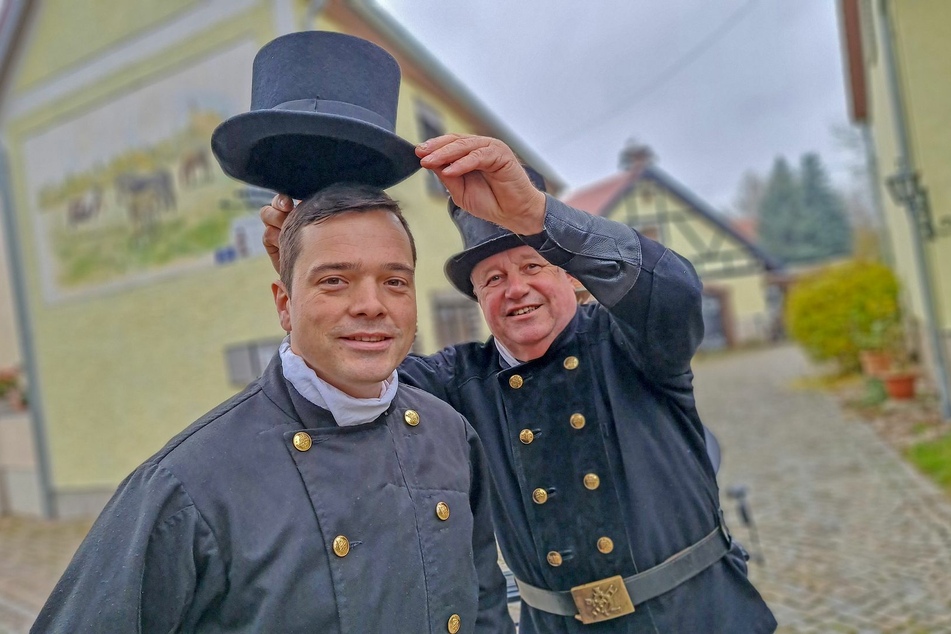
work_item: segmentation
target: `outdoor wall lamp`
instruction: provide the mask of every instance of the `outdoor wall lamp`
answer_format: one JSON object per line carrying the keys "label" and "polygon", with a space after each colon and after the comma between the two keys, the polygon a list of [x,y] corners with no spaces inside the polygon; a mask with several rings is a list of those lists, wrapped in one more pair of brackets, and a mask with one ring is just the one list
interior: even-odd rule
{"label": "outdoor wall lamp", "polygon": [[[896,203],[906,207],[911,213],[920,230],[923,237],[928,240],[933,240],[938,234],[934,226],[927,189],[921,185],[918,172],[904,169],[886,179],[886,186],[891,196]],[[951,218],[945,217],[940,221],[942,235],[951,230]]]}

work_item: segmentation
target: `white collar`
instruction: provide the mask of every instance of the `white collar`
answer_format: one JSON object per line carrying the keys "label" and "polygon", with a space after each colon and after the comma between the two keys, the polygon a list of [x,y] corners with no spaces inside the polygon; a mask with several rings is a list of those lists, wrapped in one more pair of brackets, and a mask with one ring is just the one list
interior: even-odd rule
{"label": "white collar", "polygon": [[398,377],[395,369],[386,381],[381,382],[381,394],[379,398],[357,398],[347,394],[318,377],[302,358],[290,349],[289,337],[286,337],[280,347],[283,375],[304,398],[315,405],[330,411],[339,426],[353,426],[373,421],[388,408],[396,394],[398,386]]}
{"label": "white collar", "polygon": [[494,341],[501,358],[500,363],[504,369],[506,369],[520,365],[525,362],[523,362],[516,359],[512,352],[505,347],[496,337]]}

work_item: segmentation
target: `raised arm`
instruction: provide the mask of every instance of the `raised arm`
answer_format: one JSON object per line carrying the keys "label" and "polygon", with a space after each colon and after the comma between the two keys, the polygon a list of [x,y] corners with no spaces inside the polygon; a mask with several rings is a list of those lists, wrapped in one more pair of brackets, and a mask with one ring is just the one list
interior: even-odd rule
{"label": "raised arm", "polygon": [[640,234],[628,226],[575,209],[548,196],[543,232],[524,239],[549,261],[562,267],[581,282],[610,314],[617,328],[615,335],[631,349],[634,360],[647,374],[665,380],[689,372],[691,359],[704,335],[701,308],[701,283],[692,265],[674,252]]}

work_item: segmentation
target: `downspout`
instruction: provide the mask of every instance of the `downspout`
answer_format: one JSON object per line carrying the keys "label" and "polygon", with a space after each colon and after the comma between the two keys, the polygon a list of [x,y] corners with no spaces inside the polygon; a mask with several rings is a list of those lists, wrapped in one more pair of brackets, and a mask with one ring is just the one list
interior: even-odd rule
{"label": "downspout", "polygon": [[881,174],[877,155],[869,126],[867,122],[859,126],[865,156],[868,179],[865,184],[871,196],[874,219],[877,228],[876,233],[883,258],[888,265],[894,267],[895,262],[888,234],[883,202],[880,190],[876,183],[885,181]]}
{"label": "downspout", "polygon": [[27,375],[29,407],[37,465],[37,478],[39,483],[41,515],[47,519],[56,519],[57,511],[51,481],[50,462],[40,390],[40,384],[33,341],[32,323],[29,312],[24,267],[19,265],[24,261],[18,238],[17,222],[13,204],[10,171],[5,147],[0,146],[0,203],[3,216],[14,309],[18,325],[18,336],[22,358],[22,365]]}
{"label": "downspout", "polygon": [[[921,281],[922,298],[926,328],[935,366],[935,375],[940,401],[941,417],[947,421],[951,420],[951,390],[948,383],[948,367],[945,352],[940,333],[931,284],[931,274],[921,237],[919,217],[919,203],[912,198],[905,207],[912,223],[911,244],[918,275]],[[881,0],[879,4],[879,16],[882,27],[881,43],[887,85],[894,118],[893,122],[898,152],[897,167],[899,176],[910,176],[914,170],[906,126],[907,120],[899,89],[898,67],[893,47],[894,33],[888,11],[888,0]]]}

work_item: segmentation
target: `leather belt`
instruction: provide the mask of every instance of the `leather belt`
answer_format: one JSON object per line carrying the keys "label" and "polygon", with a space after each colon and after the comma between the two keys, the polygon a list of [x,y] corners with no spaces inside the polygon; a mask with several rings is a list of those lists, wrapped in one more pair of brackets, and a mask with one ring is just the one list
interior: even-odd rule
{"label": "leather belt", "polygon": [[635,612],[634,607],[669,591],[707,568],[724,556],[730,549],[732,542],[724,524],[696,543],[672,556],[663,562],[641,573],[622,579],[619,575],[574,587],[569,591],[555,591],[538,588],[516,578],[521,598],[528,605],[536,609],[563,616],[572,616],[586,624],[608,620]]}

